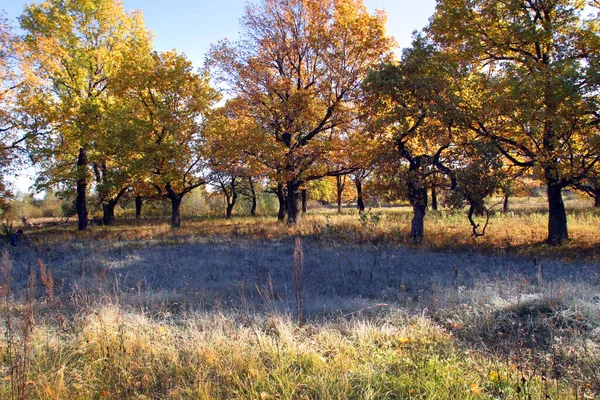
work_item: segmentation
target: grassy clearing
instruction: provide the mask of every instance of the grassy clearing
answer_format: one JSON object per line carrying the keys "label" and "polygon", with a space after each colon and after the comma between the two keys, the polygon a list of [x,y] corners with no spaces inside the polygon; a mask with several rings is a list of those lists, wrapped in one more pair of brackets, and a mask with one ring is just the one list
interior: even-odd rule
{"label": "grassy clearing", "polygon": [[400,398],[459,399],[595,398],[600,395],[600,274],[596,232],[600,216],[595,210],[571,208],[569,225],[574,239],[557,249],[540,244],[545,234],[545,214],[525,201],[509,215],[494,215],[486,238],[471,239],[467,220],[460,212],[432,214],[427,220],[428,244],[418,249],[408,243],[409,209],[374,210],[361,219],[354,212],[339,216],[328,211],[309,213],[294,234],[302,234],[304,245],[304,308],[307,322],[301,326],[294,321],[293,260],[293,233],[270,217],[225,219],[209,218],[186,221],[183,228],[173,233],[164,221],[126,222],[81,233],[64,226],[40,228],[28,232],[29,244],[5,252],[0,263],[0,313],[2,334],[0,338],[0,398],[89,399],[115,398],[388,399]]}
{"label": "grassy clearing", "polygon": [[[600,210],[585,207],[586,203],[579,200],[567,201],[570,240],[559,246],[550,246],[546,244],[548,217],[543,204],[536,198],[513,199],[512,211],[507,214],[496,212],[491,217],[485,236],[476,238],[471,236],[471,228],[464,211],[448,211],[430,212],[425,221],[425,243],[420,247],[434,251],[473,251],[489,254],[513,254],[538,257],[596,261],[600,260],[600,236],[597,231],[600,224]],[[166,221],[157,219],[140,222],[125,220],[112,227],[95,227],[90,231],[82,233],[60,227],[40,229],[30,235],[36,243],[43,244],[69,241],[74,239],[83,241],[132,240],[161,243],[186,243],[192,241],[205,241],[215,237],[241,237],[262,240],[279,240],[290,236],[290,232],[284,224],[279,223],[270,215],[255,218],[238,217],[228,220],[219,217],[191,218],[183,222],[183,228],[173,232]],[[359,217],[354,209],[347,209],[340,215],[332,210],[314,210],[305,215],[295,233],[325,241],[350,244],[358,243],[379,245],[412,246],[409,235],[411,211],[407,206],[370,210],[365,216]]]}

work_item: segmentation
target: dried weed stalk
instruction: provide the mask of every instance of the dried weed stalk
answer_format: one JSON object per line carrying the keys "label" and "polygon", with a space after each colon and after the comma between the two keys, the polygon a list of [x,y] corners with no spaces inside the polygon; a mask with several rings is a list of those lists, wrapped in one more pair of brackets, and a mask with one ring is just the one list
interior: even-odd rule
{"label": "dried weed stalk", "polygon": [[301,325],[303,321],[303,278],[304,256],[303,252],[302,241],[300,237],[296,235],[295,240],[295,244],[293,258],[293,280],[296,298],[296,303],[297,319],[299,324]]}

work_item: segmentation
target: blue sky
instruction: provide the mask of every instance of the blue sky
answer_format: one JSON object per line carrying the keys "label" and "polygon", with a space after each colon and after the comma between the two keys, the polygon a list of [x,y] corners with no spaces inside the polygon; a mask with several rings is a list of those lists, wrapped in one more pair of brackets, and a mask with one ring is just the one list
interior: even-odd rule
{"label": "blue sky", "polygon": [[[134,0],[122,0],[126,9],[137,9],[143,12],[146,25],[154,31],[156,49],[161,50],[170,50],[174,48],[185,53],[198,66],[202,65],[205,52],[209,49],[210,43],[214,43],[224,38],[234,40],[238,37],[239,27],[239,20],[243,13],[246,0]],[[435,0],[364,0],[365,5],[372,12],[376,9],[384,9],[388,16],[388,33],[395,36],[401,48],[410,46],[412,32],[425,26],[435,7]],[[14,20],[22,11],[27,1],[7,0],[0,7],[5,10],[9,18]]]}
{"label": "blue sky", "polygon": [[[124,7],[129,10],[135,9],[143,11],[146,26],[154,31],[156,48],[161,51],[175,49],[186,54],[197,67],[203,66],[204,56],[211,44],[225,38],[237,40],[239,30],[239,20],[243,13],[246,0],[123,0]],[[411,42],[412,31],[422,29],[427,23],[435,8],[435,0],[363,0],[370,12],[381,9],[386,11],[388,18],[388,33],[396,38],[400,48],[408,47]],[[8,18],[16,25],[15,18],[21,14],[27,1],[5,0],[0,8],[5,10]],[[15,185],[20,192],[27,192],[33,181],[28,176],[34,173],[29,169],[16,178]]]}

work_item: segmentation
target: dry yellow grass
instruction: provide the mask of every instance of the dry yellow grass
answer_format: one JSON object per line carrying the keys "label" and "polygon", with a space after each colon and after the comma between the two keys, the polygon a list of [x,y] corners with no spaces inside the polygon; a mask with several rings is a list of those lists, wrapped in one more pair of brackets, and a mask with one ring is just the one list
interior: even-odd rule
{"label": "dry yellow grass", "polygon": [[[241,237],[272,240],[288,237],[293,233],[329,240],[360,244],[364,243],[412,246],[409,235],[411,212],[409,207],[372,209],[362,219],[355,210],[346,210],[340,215],[331,210],[314,210],[304,215],[300,225],[291,230],[284,224],[278,222],[272,216],[250,217],[235,217],[229,220],[218,217],[192,218],[183,221],[183,228],[173,231],[165,220],[153,219],[139,221],[131,220],[118,220],[112,227],[94,227],[86,232],[76,232],[73,226],[38,228],[30,232],[29,236],[38,244],[49,242],[77,240],[87,241],[126,240],[152,241],[178,243],[209,240],[213,237]],[[588,203],[576,200],[568,202],[568,220],[571,239],[559,246],[548,246],[545,242],[547,234],[547,214],[540,199],[517,199],[508,215],[496,211],[490,219],[485,237],[472,238],[470,226],[464,211],[447,211],[429,212],[425,221],[425,240],[422,247],[436,251],[472,251],[496,254],[512,253],[521,255],[570,259],[600,260],[600,210],[588,207]]]}

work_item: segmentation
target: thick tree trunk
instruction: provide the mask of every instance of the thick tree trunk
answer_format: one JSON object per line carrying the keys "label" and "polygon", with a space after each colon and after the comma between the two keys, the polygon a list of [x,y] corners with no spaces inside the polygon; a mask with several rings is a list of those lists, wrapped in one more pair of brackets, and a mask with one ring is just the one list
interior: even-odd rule
{"label": "thick tree trunk", "polygon": [[140,219],[142,215],[143,201],[143,200],[142,196],[136,196],[135,199],[135,217],[136,219]]}
{"label": "thick tree trunk", "polygon": [[437,211],[438,209],[437,186],[436,188],[435,182],[432,186],[431,191],[431,202],[432,210]]}
{"label": "thick tree trunk", "polygon": [[593,194],[594,200],[594,206],[596,207],[600,207],[600,186],[594,186],[594,196]]}
{"label": "thick tree trunk", "polygon": [[410,235],[413,242],[418,244],[422,242],[424,238],[424,219],[426,214],[427,204],[427,187],[419,172],[415,171],[411,172],[409,170],[409,179],[407,180],[409,201],[413,208],[413,216]]}
{"label": "thick tree trunk", "polygon": [[103,224],[107,226],[113,222],[115,217],[114,210],[120,199],[128,190],[128,188],[122,188],[117,195],[113,198],[108,200],[103,196],[101,197],[102,201],[103,213]]}
{"label": "thick tree trunk", "polygon": [[302,209],[302,213],[306,213],[307,211],[307,191],[306,189],[302,189],[301,194]]}
{"label": "thick tree trunk", "polygon": [[181,219],[180,208],[182,200],[179,196],[175,195],[176,196],[171,196],[169,197],[171,201],[172,210],[171,217],[171,228],[173,229],[177,229],[181,227]]}
{"label": "thick tree trunk", "polygon": [[237,193],[233,188],[231,196],[227,197],[227,201],[226,218],[229,219],[232,217],[232,213],[237,201]]}
{"label": "thick tree trunk", "polygon": [[562,191],[563,187],[557,182],[552,182],[552,181],[547,184],[547,190],[549,210],[548,241],[548,243],[554,245],[559,244],[568,238],[567,218],[565,206],[562,197]]}
{"label": "thick tree trunk", "polygon": [[359,211],[360,214],[364,213],[365,209],[365,205],[363,195],[362,185],[362,181],[360,177],[356,176],[355,176],[354,180],[356,188],[357,194],[357,207]]}
{"label": "thick tree trunk", "polygon": [[181,219],[180,208],[184,194],[177,194],[173,189],[170,183],[167,183],[165,187],[166,191],[166,197],[170,199],[171,203],[172,212],[171,213],[171,229],[177,229],[181,227]]}
{"label": "thick tree trunk", "polygon": [[426,203],[421,203],[413,205],[413,218],[411,224],[411,239],[413,242],[418,244],[423,242],[424,236],[424,220],[426,213]]}
{"label": "thick tree trunk", "polygon": [[548,82],[544,95],[544,103],[546,107],[546,119],[544,122],[544,133],[543,146],[544,152],[548,155],[552,155],[550,159],[546,161],[546,165],[544,171],[545,180],[547,185],[547,193],[549,209],[548,235],[547,242],[552,245],[560,244],[568,238],[567,220],[565,206],[562,197],[562,190],[565,186],[562,181],[559,169],[560,160],[556,156],[556,147],[558,142],[553,123],[556,117],[558,106],[552,85]]}
{"label": "thick tree trunk", "polygon": [[301,183],[294,180],[287,182],[287,225],[297,225],[300,221],[300,189]]}
{"label": "thick tree trunk", "polygon": [[116,206],[117,202],[112,200],[110,201],[102,204],[103,210],[103,224],[106,226],[110,225],[113,222],[114,218],[114,210]]}
{"label": "thick tree trunk", "polygon": [[283,222],[285,218],[287,213],[287,199],[285,195],[285,192],[283,184],[279,183],[278,184],[276,192],[276,193],[279,203],[278,220]]}
{"label": "thick tree trunk", "polygon": [[503,202],[503,213],[505,214],[509,212],[509,194],[505,194]]}
{"label": "thick tree trunk", "polygon": [[237,186],[236,177],[232,175],[230,186],[231,190],[231,194],[229,198],[227,199],[228,203],[227,205],[226,216],[228,220],[232,217],[232,213],[235,206],[237,202],[238,195],[237,190]]}
{"label": "thick tree trunk", "polygon": [[87,152],[84,148],[80,148],[77,163],[77,171],[78,175],[77,186],[76,209],[78,217],[78,229],[81,231],[88,229],[88,216],[86,195],[87,193],[87,167],[88,165]]}

